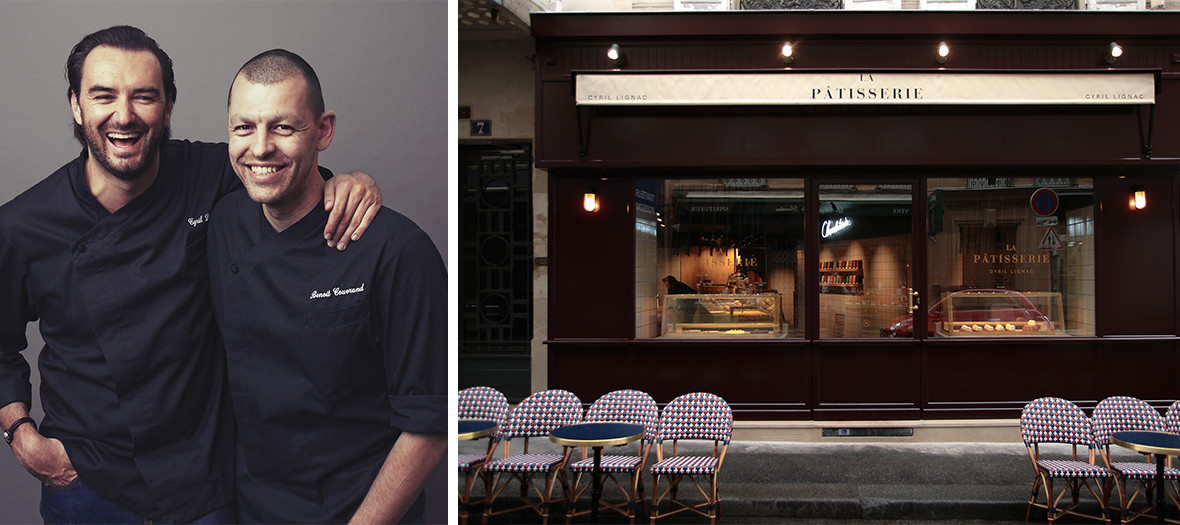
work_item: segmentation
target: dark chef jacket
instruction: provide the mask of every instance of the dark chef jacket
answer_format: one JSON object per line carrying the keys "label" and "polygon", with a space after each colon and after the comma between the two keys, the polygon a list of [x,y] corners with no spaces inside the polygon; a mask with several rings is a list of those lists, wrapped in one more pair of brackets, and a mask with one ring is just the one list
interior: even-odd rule
{"label": "dark chef jacket", "polygon": [[[447,317],[445,268],[431,239],[408,218],[383,207],[361,241],[350,244],[343,253],[327,246],[322,236],[327,216],[321,205],[283,232],[276,232],[244,190],[227,195],[215,209],[210,227],[209,258],[214,307],[225,342],[230,385],[239,436],[238,477],[240,518],[265,523],[342,523],[348,520],[361,502],[401,432],[442,433],[446,430]],[[406,522],[419,519],[422,501],[406,515]]]}
{"label": "dark chef jacket", "polygon": [[206,250],[207,219],[218,197],[241,185],[229,166],[226,145],[171,141],[162,147],[159,173],[149,190],[111,215],[91,195],[84,173],[86,153],[0,208],[0,406],[19,401],[31,404],[30,368],[20,351],[27,347],[26,324],[39,319],[45,345],[40,354],[41,396],[45,417],[39,428],[44,435],[61,440],[80,478],[105,497],[140,514],[161,521],[186,522],[230,503],[234,495],[232,416],[225,387],[223,358],[209,302]]}

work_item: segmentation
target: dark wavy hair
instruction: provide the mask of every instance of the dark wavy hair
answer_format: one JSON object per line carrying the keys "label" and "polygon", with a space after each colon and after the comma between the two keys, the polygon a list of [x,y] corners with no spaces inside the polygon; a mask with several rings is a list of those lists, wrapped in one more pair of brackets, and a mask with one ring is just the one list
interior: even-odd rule
{"label": "dark wavy hair", "polygon": [[[166,100],[169,106],[175,103],[177,92],[172,60],[159,46],[157,42],[140,29],[132,26],[123,25],[108,28],[89,34],[74,46],[68,57],[65,70],[68,86],[67,97],[71,98],[76,95],[80,95],[82,71],[86,58],[93,49],[99,46],[106,46],[129,51],[150,51],[155,55],[161,67]],[[84,129],[74,121],[73,131],[75,137],[85,148],[86,144]]]}

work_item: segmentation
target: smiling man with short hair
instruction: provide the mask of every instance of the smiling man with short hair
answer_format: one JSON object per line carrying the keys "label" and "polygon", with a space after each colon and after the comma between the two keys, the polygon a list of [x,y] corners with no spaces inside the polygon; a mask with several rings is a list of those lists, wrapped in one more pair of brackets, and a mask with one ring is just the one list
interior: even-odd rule
{"label": "smiling man with short hair", "polygon": [[233,81],[228,102],[230,160],[245,189],[227,196],[215,207],[209,231],[209,260],[214,309],[225,341],[229,383],[238,428],[238,518],[246,523],[382,523],[421,520],[421,490],[446,451],[446,277],[441,258],[430,238],[407,217],[382,206],[364,240],[343,253],[326,247],[317,238],[328,216],[322,206],[322,179],[317,175],[318,153],[331,145],[337,115],[325,110],[316,74],[302,58],[285,50],[271,50],[247,61]]}

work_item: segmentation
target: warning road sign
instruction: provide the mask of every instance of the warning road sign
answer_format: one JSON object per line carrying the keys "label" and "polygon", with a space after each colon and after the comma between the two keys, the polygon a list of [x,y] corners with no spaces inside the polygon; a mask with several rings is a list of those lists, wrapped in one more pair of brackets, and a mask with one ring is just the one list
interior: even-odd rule
{"label": "warning road sign", "polygon": [[1064,248],[1063,244],[1053,228],[1049,228],[1038,247],[1039,250],[1060,250]]}

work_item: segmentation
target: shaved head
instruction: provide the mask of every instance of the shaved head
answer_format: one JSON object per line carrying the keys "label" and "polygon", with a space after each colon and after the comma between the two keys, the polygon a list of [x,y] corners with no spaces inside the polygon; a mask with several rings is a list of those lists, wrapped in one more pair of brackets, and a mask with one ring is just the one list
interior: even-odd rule
{"label": "shaved head", "polygon": [[[276,84],[296,75],[302,76],[306,82],[307,88],[307,100],[314,115],[318,116],[324,113],[325,109],[320,83],[314,70],[303,58],[296,54],[283,49],[275,49],[261,53],[248,61],[239,69],[235,79],[241,77],[254,84],[269,85]],[[231,83],[230,97],[234,88]]]}

